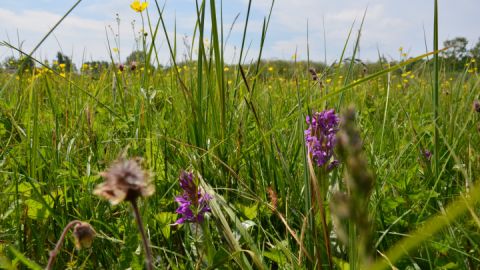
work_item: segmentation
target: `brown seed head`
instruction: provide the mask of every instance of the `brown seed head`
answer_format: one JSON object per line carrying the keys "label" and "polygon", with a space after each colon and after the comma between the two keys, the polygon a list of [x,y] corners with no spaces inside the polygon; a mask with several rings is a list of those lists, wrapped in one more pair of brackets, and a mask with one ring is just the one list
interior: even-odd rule
{"label": "brown seed head", "polygon": [[73,234],[75,241],[75,245],[77,249],[88,248],[90,248],[94,239],[96,235],[96,233],[92,226],[88,223],[84,222],[80,222],[75,225],[73,232]]}
{"label": "brown seed head", "polygon": [[318,76],[314,68],[309,68],[309,70],[308,70],[312,77],[312,80],[316,81],[317,79],[318,81]]}
{"label": "brown seed head", "polygon": [[479,100],[475,100],[473,103],[473,107],[474,111],[478,112],[479,114],[480,112],[480,102]]}
{"label": "brown seed head", "polygon": [[273,209],[277,209],[278,202],[278,198],[277,194],[273,188],[271,187],[267,187],[267,191],[269,199],[270,199],[270,203]]}
{"label": "brown seed head", "polygon": [[148,173],[142,170],[139,163],[140,159],[132,159],[128,160],[121,160],[117,161],[107,170],[99,174],[106,180],[96,187],[93,193],[110,201],[114,205],[115,205],[125,200],[128,201],[133,201],[141,196],[146,197],[151,196],[154,192],[154,187],[150,181]]}
{"label": "brown seed head", "polygon": [[135,71],[137,67],[137,62],[133,61],[130,63],[130,69],[131,71]]}

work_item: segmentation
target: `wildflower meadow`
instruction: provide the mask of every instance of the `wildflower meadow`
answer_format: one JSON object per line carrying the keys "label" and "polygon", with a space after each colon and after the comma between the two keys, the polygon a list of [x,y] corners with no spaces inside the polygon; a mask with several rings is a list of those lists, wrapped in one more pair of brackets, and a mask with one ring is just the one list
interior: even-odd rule
{"label": "wildflower meadow", "polygon": [[[480,269],[480,77],[477,67],[480,60],[480,43],[467,48],[465,37],[439,41],[439,11],[442,2],[431,1],[432,29],[425,29],[426,43],[423,53],[413,55],[399,45],[395,56],[378,55],[378,60],[360,59],[364,19],[368,21],[369,10],[346,31],[343,45],[333,61],[306,58],[283,60],[264,57],[271,19],[275,14],[276,1],[268,1],[266,14],[259,25],[250,21],[252,0],[245,1],[233,23],[223,21],[223,7],[228,1],[190,1],[197,13],[192,14],[190,41],[184,41],[187,53],[181,51],[176,31],[166,27],[186,22],[169,21],[162,1],[117,1],[137,17],[133,50],[127,51],[116,27],[106,28],[106,38],[97,42],[106,43],[105,60],[85,59],[61,51],[52,59],[43,59],[38,49],[77,8],[81,0],[75,2],[30,51],[10,40],[1,41],[0,46],[12,53],[0,67],[0,269],[368,269]],[[231,31],[241,32],[233,58],[225,53]],[[259,39],[249,40],[250,30],[259,33]],[[169,55],[167,64],[161,64],[159,54]],[[319,25],[309,25],[305,35]]]}

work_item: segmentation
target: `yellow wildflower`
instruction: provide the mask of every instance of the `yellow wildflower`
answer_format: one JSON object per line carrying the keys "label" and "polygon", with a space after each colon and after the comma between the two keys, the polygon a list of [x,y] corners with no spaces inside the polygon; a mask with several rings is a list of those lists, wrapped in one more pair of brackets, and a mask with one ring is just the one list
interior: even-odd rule
{"label": "yellow wildflower", "polygon": [[142,2],[141,4],[139,0],[134,0],[131,4],[130,6],[133,10],[137,12],[141,12],[145,10],[148,6],[148,2]]}
{"label": "yellow wildflower", "polygon": [[224,67],[224,72],[228,72],[229,70],[229,68],[228,67]]}
{"label": "yellow wildflower", "polygon": [[119,49],[117,48],[112,48],[112,50],[114,53],[118,53]]}
{"label": "yellow wildflower", "polygon": [[59,67],[62,69],[63,69],[67,66],[63,63],[62,63],[58,65],[60,66]]}
{"label": "yellow wildflower", "polygon": [[270,72],[272,72],[273,71],[273,67],[269,67],[268,70]]}

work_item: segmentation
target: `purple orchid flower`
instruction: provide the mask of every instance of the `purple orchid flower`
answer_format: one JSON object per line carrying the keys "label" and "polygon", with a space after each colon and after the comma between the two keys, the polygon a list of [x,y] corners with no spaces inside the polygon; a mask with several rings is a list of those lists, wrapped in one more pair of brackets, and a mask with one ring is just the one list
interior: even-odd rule
{"label": "purple orchid flower", "polygon": [[339,165],[339,161],[333,157],[335,144],[336,144],[336,134],[338,130],[339,118],[332,109],[314,113],[313,116],[307,116],[306,121],[309,126],[304,132],[305,140],[309,154],[311,154],[313,160],[318,167],[326,166],[328,171]]}
{"label": "purple orchid flower", "polygon": [[211,212],[211,210],[207,203],[213,198],[207,193],[203,193],[196,183],[195,184],[193,173],[183,171],[179,178],[180,186],[183,190],[183,194],[175,198],[175,201],[180,205],[175,212],[183,216],[177,220],[173,225],[177,225],[189,222],[199,223],[203,222],[205,213]]}

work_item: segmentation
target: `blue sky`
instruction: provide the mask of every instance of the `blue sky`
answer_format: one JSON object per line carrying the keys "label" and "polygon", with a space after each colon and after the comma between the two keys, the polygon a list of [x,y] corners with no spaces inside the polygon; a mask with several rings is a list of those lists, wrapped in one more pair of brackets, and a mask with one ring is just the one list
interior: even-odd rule
{"label": "blue sky", "polygon": [[[315,60],[322,60],[326,57],[329,62],[339,58],[350,27],[355,20],[354,33],[356,35],[364,10],[368,8],[360,45],[360,58],[368,60],[377,60],[379,51],[388,58],[394,59],[399,57],[398,47],[402,46],[412,56],[425,52],[424,28],[428,49],[431,49],[433,14],[433,1],[395,0],[344,0],[340,1],[322,0],[276,0],[266,43],[264,49],[264,58],[273,59],[291,59],[296,50],[299,59],[305,59],[307,55],[307,20],[309,25],[309,39],[310,57]],[[134,33],[132,23],[135,19],[135,31],[142,29],[140,16],[129,8],[130,0],[83,0],[80,4],[39,49],[35,56],[41,59],[53,59],[57,50],[73,57],[75,63],[81,63],[83,59],[108,59],[107,44],[107,34],[111,43],[111,47],[119,47],[122,60],[135,48]],[[6,40],[16,45],[21,44],[24,51],[30,51],[41,38],[76,1],[72,0],[22,0],[18,1],[2,1],[0,8],[0,40]],[[479,0],[440,0],[440,41],[462,35],[470,41],[470,46],[477,42],[480,36]],[[179,45],[185,40],[190,41],[195,23],[195,0],[168,0],[165,6],[165,16],[169,33],[173,34],[175,21]],[[226,60],[231,61],[237,58],[246,13],[248,0],[223,0],[224,29],[228,30],[235,17],[239,15],[227,45]],[[247,44],[249,48],[249,57],[253,58],[258,54],[262,21],[268,13],[271,1],[267,0],[253,0],[252,14],[247,35]],[[166,64],[168,60],[168,51],[162,35],[158,40],[161,61]],[[154,22],[158,17],[153,1],[149,7],[149,13]],[[0,46],[0,60],[12,54],[11,50]],[[119,31],[120,45],[113,44],[114,35]],[[120,27],[117,29],[116,14],[120,17]],[[165,4],[164,0],[159,0],[160,5]],[[184,50],[180,45],[180,56]]]}

